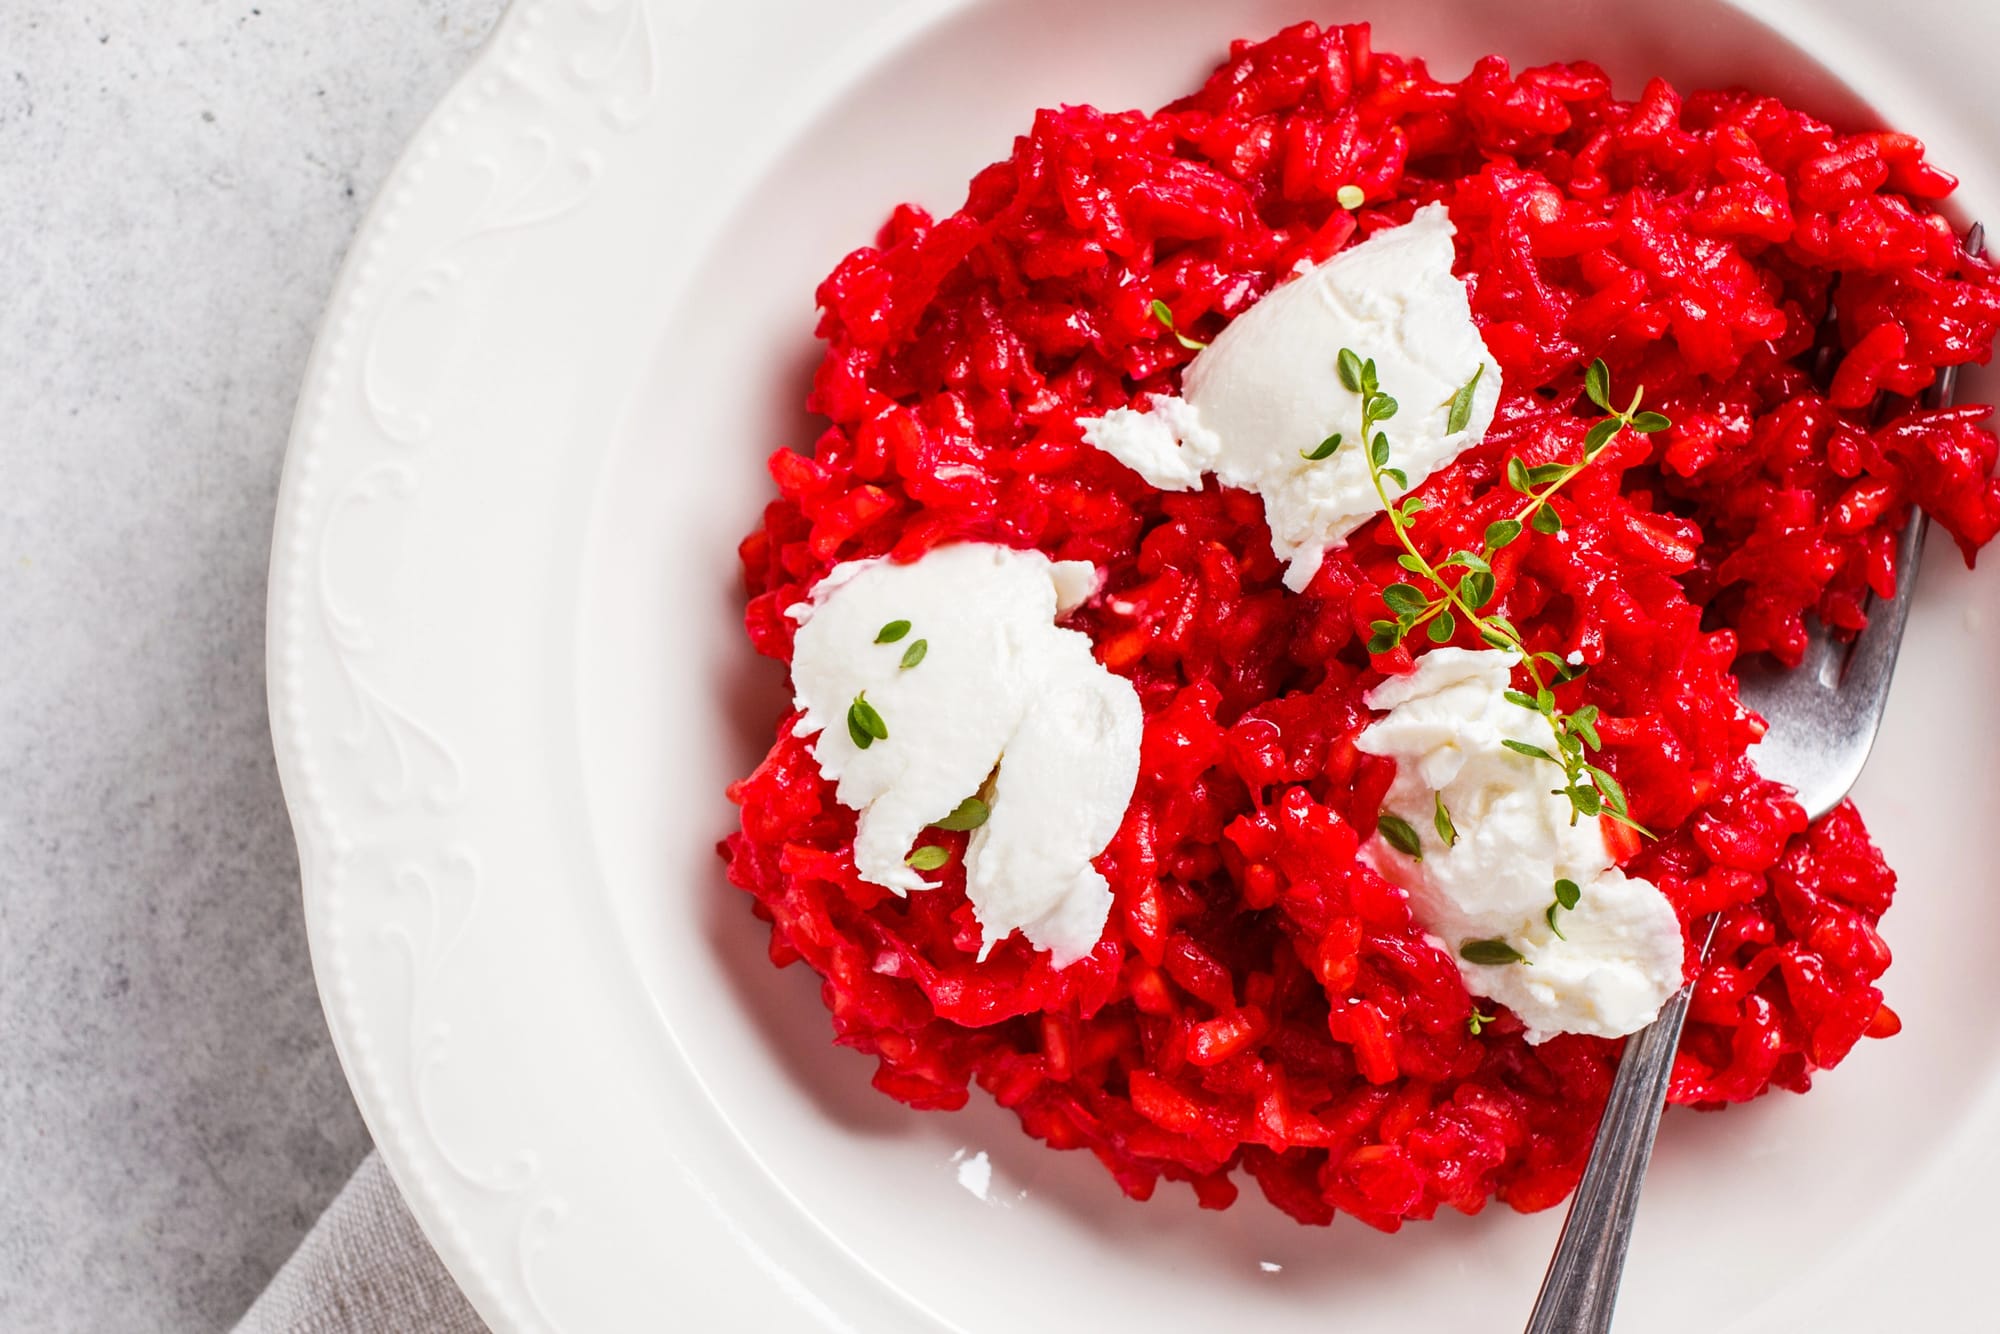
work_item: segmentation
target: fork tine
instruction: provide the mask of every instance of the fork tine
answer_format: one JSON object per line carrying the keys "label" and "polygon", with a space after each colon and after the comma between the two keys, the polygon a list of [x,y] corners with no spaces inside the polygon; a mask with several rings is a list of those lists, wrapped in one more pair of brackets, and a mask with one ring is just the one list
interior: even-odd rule
{"label": "fork tine", "polygon": [[[1949,406],[1954,402],[1961,365],[1950,365],[1940,369],[1937,379],[1926,397],[1929,405],[1935,407]],[[1962,243],[1962,250],[1969,256],[1978,257],[1984,250],[1984,227],[1982,222],[1975,222],[1969,229]]]}
{"label": "fork tine", "polygon": [[[1895,596],[1887,599],[1869,597],[1866,627],[1843,645],[1822,624],[1813,622],[1800,666],[1788,672],[1757,658],[1742,660],[1736,668],[1742,702],[1765,719],[1771,728],[1754,754],[1763,774],[1791,786],[1814,819],[1837,806],[1861,771],[1877,732],[1913,595],[1928,519],[1920,510],[1908,516],[1897,544]],[[1954,403],[1959,367],[1943,367],[1921,403],[1930,410]],[[1823,321],[1811,365],[1817,378],[1830,368],[1826,350],[1837,343],[1837,324],[1831,310]],[[1962,242],[1968,255],[1982,252],[1984,227],[1974,225]],[[1879,417],[1889,400],[1880,397],[1875,408]]]}
{"label": "fork tine", "polygon": [[1826,295],[1827,303],[1821,322],[1816,330],[1810,372],[1812,379],[1821,392],[1825,393],[1830,386],[1836,366],[1839,341],[1838,319],[1835,299],[1839,284],[1839,273],[1829,281]]}
{"label": "fork tine", "polygon": [[[1930,522],[1928,515],[1913,505],[1898,544],[1896,602],[1907,604],[1917,571]],[[1924,406],[1932,410],[1951,407],[1955,402],[1960,366],[1955,364],[1940,368],[1935,381],[1922,397]],[[1984,223],[1974,222],[1961,244],[1967,255],[1978,255],[1984,246]],[[1907,606],[1892,613],[1894,634],[1891,642],[1899,641]],[[1880,599],[1871,596],[1866,605],[1872,629],[1875,620],[1874,611]],[[1869,634],[1865,628],[1855,639],[1856,652]],[[1853,665],[1854,653],[1849,654],[1849,668]],[[1890,661],[1893,666],[1894,647],[1890,651]]]}
{"label": "fork tine", "polygon": [[[1896,557],[1897,593],[1886,610],[1881,607],[1882,599],[1871,593],[1864,605],[1869,624],[1843,647],[1837,671],[1820,677],[1828,686],[1845,687],[1850,676],[1859,669],[1866,676],[1892,669],[1930,522],[1926,513],[1912,505],[1899,538]],[[1960,365],[1943,366],[1921,400],[1927,409],[1949,408],[1955,401]],[[1984,223],[1974,222],[1964,238],[1961,247],[1967,255],[1977,255],[1984,249]],[[1885,638],[1889,644],[1887,664],[1877,668],[1866,656],[1882,652],[1878,646]],[[1888,622],[1881,631],[1871,634],[1880,619]],[[1881,416],[1884,401],[1878,398],[1875,415]]]}

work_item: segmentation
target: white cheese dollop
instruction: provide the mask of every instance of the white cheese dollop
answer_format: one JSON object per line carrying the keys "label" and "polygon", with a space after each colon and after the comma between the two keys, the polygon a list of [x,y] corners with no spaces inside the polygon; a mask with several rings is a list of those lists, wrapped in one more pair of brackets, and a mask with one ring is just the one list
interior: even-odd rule
{"label": "white cheese dollop", "polygon": [[[1469,991],[1504,1003],[1523,1020],[1530,1043],[1567,1031],[1615,1038],[1645,1026],[1682,982],[1683,938],[1675,910],[1655,885],[1617,870],[1596,818],[1571,822],[1571,803],[1550,791],[1557,773],[1552,764],[1505,748],[1504,738],[1551,747],[1548,727],[1540,715],[1506,700],[1515,656],[1503,651],[1441,648],[1421,656],[1413,672],[1385,681],[1366,697],[1370,707],[1388,712],[1356,738],[1361,751],[1395,758],[1399,770],[1384,805],[1419,832],[1424,856],[1419,862],[1376,837],[1364,850],[1373,866],[1408,892],[1417,919],[1456,961]],[[1527,964],[1479,965],[1459,957],[1466,941],[1502,939],[1526,958]],[[1580,903],[1557,915],[1565,940],[1545,920],[1557,878],[1580,886]],[[1434,802],[1440,793],[1459,837],[1449,848],[1434,829]]]}
{"label": "white cheese dollop", "polygon": [[[937,548],[910,564],[873,559],[839,565],[791,615],[800,621],[792,667],[800,736],[819,734],[812,753],[844,804],[860,813],[854,855],[861,878],[900,894],[932,886],[904,861],[924,830],[980,791],[997,764],[988,821],[972,834],[966,853],[966,892],[983,931],[984,954],[1017,928],[1061,968],[1095,948],[1111,909],[1111,890],[1092,862],[1118,831],[1136,785],[1143,714],[1134,688],[1096,662],[1088,636],[1056,626],[1057,617],[1089,597],[1099,582],[1092,566],[988,544],[968,543]],[[890,734],[861,749],[849,734],[847,711],[863,691]],[[910,621],[909,633],[889,645],[875,642],[885,625]],[[918,639],[927,645],[921,662],[906,670],[903,657]]]}
{"label": "white cheese dollop", "polygon": [[[1360,398],[1340,384],[1335,365],[1343,347],[1375,361],[1381,388],[1398,401],[1398,414],[1382,426],[1392,445],[1391,465],[1405,471],[1412,489],[1484,437],[1499,402],[1502,375],[1472,320],[1466,288],[1452,273],[1454,228],[1443,204],[1422,207],[1408,224],[1382,231],[1275,289],[1225,328],[1183,373],[1183,397],[1153,395],[1146,413],[1125,407],[1082,422],[1085,438],[1164,490],[1198,489],[1203,473],[1213,473],[1223,484],[1261,494],[1276,554],[1289,563],[1286,584],[1301,591],[1320,567],[1324,553],[1381,509],[1359,441]],[[1466,429],[1448,433],[1450,400],[1478,372]],[[1331,458],[1314,463],[1301,456],[1338,431],[1346,440]],[[1390,481],[1391,499],[1404,493]]]}

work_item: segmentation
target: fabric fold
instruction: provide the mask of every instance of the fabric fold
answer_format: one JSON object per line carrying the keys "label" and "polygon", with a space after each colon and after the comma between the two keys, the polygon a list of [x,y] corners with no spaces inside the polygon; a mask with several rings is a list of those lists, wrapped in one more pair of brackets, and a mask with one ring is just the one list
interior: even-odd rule
{"label": "fabric fold", "polygon": [[407,1208],[379,1154],[370,1154],[235,1328],[235,1334],[485,1334],[487,1327],[463,1296]]}

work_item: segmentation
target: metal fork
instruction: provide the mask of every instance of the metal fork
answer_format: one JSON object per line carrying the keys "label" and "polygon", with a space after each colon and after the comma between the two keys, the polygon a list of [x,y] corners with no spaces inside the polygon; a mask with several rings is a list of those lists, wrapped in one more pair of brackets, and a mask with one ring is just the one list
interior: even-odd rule
{"label": "metal fork", "polygon": [[[1845,645],[1816,624],[1800,667],[1787,672],[1767,663],[1739,665],[1740,698],[1770,725],[1754,756],[1760,773],[1795,789],[1799,802],[1815,820],[1838,805],[1859,777],[1878,731],[1910,605],[1929,519],[1917,510],[1907,522],[1898,548],[1896,596],[1871,603],[1866,628]],[[1584,1175],[1580,1181],[1525,1334],[1605,1334],[1609,1331],[1644,1176],[1649,1162],[1694,984],[1692,980],[1670,999],[1654,1022],[1628,1040]],[[1943,368],[1926,400],[1933,407],[1950,407],[1955,395],[1958,367]],[[1975,224],[1964,239],[1968,254],[1983,249],[1983,226]],[[1705,961],[1715,928],[1712,919],[1700,953]]]}

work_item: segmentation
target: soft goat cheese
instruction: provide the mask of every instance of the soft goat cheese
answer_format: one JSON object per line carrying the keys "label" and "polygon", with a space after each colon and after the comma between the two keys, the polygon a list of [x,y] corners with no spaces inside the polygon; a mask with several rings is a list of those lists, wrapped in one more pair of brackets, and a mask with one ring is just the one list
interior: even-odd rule
{"label": "soft goat cheese", "polygon": [[[983,954],[1017,928],[1061,968],[1095,948],[1111,909],[1111,891],[1092,863],[1120,826],[1136,784],[1143,715],[1134,688],[1095,661],[1087,635],[1058,627],[1055,620],[1094,592],[1098,575],[1087,562],[1054,562],[1036,552],[968,542],[939,548],[906,565],[881,559],[846,563],[833,570],[791,614],[800,621],[792,667],[801,736],[818,735],[813,754],[844,804],[860,812],[854,856],[861,878],[900,894],[931,887],[905,860],[924,829],[949,815],[993,775],[988,820],[972,834],[965,857],[967,894],[983,931]],[[847,711],[863,692],[890,734],[863,749],[849,735]],[[900,620],[913,627],[893,644],[876,642],[883,628]],[[901,663],[919,638],[927,645],[922,661],[906,670]]]}
{"label": "soft goat cheese", "polygon": [[[1342,386],[1335,370],[1342,348],[1375,361],[1381,388],[1398,401],[1398,413],[1383,426],[1393,446],[1391,465],[1405,471],[1412,489],[1484,437],[1501,396],[1501,372],[1473,324],[1465,286],[1452,274],[1454,229],[1445,206],[1433,203],[1400,227],[1385,229],[1272,291],[1233,322],[1185,369],[1182,396],[1153,395],[1147,413],[1125,408],[1082,422],[1085,438],[1164,490],[1196,489],[1207,472],[1227,485],[1261,494],[1276,554],[1289,563],[1285,583],[1297,592],[1309,584],[1325,553],[1381,509],[1359,440],[1360,398]],[[1466,429],[1448,432],[1450,401],[1478,373]],[[1345,444],[1325,461],[1313,462],[1301,456],[1338,431]],[[1392,500],[1404,490],[1387,482]]]}
{"label": "soft goat cheese", "polygon": [[[1365,850],[1378,870],[1408,891],[1416,918],[1456,960],[1469,991],[1504,1003],[1524,1021],[1530,1043],[1567,1031],[1614,1038],[1648,1024],[1682,981],[1683,939],[1675,911],[1655,885],[1617,870],[1596,819],[1572,820],[1569,800],[1550,791],[1556,773],[1549,763],[1505,748],[1505,738],[1546,746],[1551,740],[1541,715],[1506,700],[1515,656],[1503,651],[1441,648],[1421,656],[1413,672],[1384,682],[1367,696],[1369,707],[1388,712],[1356,738],[1360,750],[1396,759],[1399,771],[1384,806],[1419,831],[1424,857],[1419,862],[1377,838]],[[1526,964],[1479,965],[1458,956],[1466,941],[1502,939],[1525,957]],[[1557,918],[1566,939],[1556,936],[1545,917],[1560,877],[1581,887],[1580,903]],[[1456,827],[1458,842],[1449,848],[1434,831],[1434,802],[1440,793]]]}

